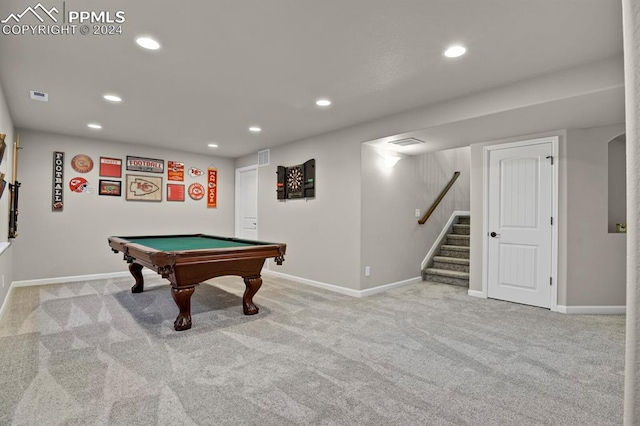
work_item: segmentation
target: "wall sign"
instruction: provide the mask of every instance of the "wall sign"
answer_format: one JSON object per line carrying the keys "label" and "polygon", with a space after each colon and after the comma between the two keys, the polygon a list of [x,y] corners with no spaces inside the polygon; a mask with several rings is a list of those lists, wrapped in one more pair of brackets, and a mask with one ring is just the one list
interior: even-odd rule
{"label": "wall sign", "polygon": [[164,173],[164,160],[158,159],[144,158],[140,157],[126,156],[127,161],[126,170],[131,171],[145,172],[156,173]]}
{"label": "wall sign", "polygon": [[184,181],[184,163],[172,161],[168,161],[167,163],[168,175],[167,179],[171,181]]}
{"label": "wall sign", "polygon": [[193,178],[202,176],[204,175],[204,171],[195,167],[190,167],[188,171],[189,176]]}
{"label": "wall sign", "polygon": [[76,178],[72,178],[69,182],[69,187],[72,192],[81,193],[88,192],[88,180],[83,177],[74,177]]}
{"label": "wall sign", "polygon": [[114,196],[121,196],[121,181],[110,180],[106,180],[100,179],[99,182],[99,195]]}
{"label": "wall sign", "polygon": [[86,173],[90,172],[93,168],[93,161],[88,155],[80,154],[73,157],[71,161],[71,165],[74,170],[79,173]]}
{"label": "wall sign", "polygon": [[278,166],[277,171],[277,199],[287,199],[315,197],[315,159],[311,159],[303,164],[288,167]]}
{"label": "wall sign", "polygon": [[167,184],[167,201],[185,201],[185,186],[181,184]]}
{"label": "wall sign", "polygon": [[190,197],[194,200],[199,200],[203,198],[205,194],[205,191],[203,185],[199,183],[192,183],[188,188],[188,193]]}
{"label": "wall sign", "polygon": [[126,199],[129,201],[162,201],[162,177],[150,176],[132,175],[128,174],[126,177]]}
{"label": "wall sign", "polygon": [[63,197],[64,193],[63,186],[64,162],[64,152],[54,152],[53,156],[52,201],[52,211],[63,211],[64,203]]}
{"label": "wall sign", "polygon": [[217,169],[213,168],[209,168],[207,174],[208,177],[207,182],[207,208],[217,208]]}
{"label": "wall sign", "polygon": [[105,157],[100,157],[100,164],[99,175],[103,177],[115,177],[120,178],[122,171],[122,159]]}

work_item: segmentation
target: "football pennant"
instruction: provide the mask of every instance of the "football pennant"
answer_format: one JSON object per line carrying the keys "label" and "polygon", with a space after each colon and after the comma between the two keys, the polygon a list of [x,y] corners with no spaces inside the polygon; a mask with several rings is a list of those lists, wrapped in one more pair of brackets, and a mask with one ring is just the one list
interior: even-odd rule
{"label": "football pennant", "polygon": [[217,208],[217,169],[211,168],[208,169],[207,190],[207,208]]}

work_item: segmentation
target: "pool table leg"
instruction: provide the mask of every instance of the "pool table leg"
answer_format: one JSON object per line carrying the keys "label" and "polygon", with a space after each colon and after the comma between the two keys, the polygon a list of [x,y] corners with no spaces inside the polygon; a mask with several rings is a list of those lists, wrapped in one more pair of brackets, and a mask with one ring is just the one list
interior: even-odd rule
{"label": "pool table leg", "polygon": [[262,278],[258,275],[259,276],[244,277],[244,281],[246,288],[243,297],[243,311],[245,315],[253,315],[258,313],[259,309],[253,302],[253,297],[257,292],[260,288],[262,284]]}
{"label": "pool table leg", "polygon": [[181,288],[171,287],[171,293],[173,298],[180,311],[174,323],[174,330],[179,331],[186,330],[191,328],[192,324],[190,305],[191,297],[194,291],[195,287],[179,287]]}
{"label": "pool table leg", "polygon": [[144,288],[144,281],[142,273],[143,266],[139,264],[135,263],[130,263],[129,266],[130,273],[131,273],[135,280],[135,284],[131,288],[132,293],[139,293],[143,292]]}

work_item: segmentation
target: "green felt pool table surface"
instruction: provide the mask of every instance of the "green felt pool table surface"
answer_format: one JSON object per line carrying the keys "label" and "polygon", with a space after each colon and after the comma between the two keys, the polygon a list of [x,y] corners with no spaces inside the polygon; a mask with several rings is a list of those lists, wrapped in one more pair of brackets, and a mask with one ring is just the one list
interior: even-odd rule
{"label": "green felt pool table surface", "polygon": [[215,249],[241,247],[246,247],[256,245],[263,245],[268,243],[253,241],[241,240],[204,235],[181,235],[179,236],[136,237],[121,237],[130,243],[134,243],[160,251],[182,251],[208,249]]}

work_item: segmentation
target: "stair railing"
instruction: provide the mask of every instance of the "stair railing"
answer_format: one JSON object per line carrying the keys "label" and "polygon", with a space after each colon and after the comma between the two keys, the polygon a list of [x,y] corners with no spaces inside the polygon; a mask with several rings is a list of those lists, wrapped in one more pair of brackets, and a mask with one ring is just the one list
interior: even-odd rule
{"label": "stair railing", "polygon": [[418,222],[421,226],[425,223],[442,200],[453,185],[457,178],[459,177],[460,173],[459,171],[456,171],[451,179],[447,185],[440,194],[428,210],[424,215]]}

